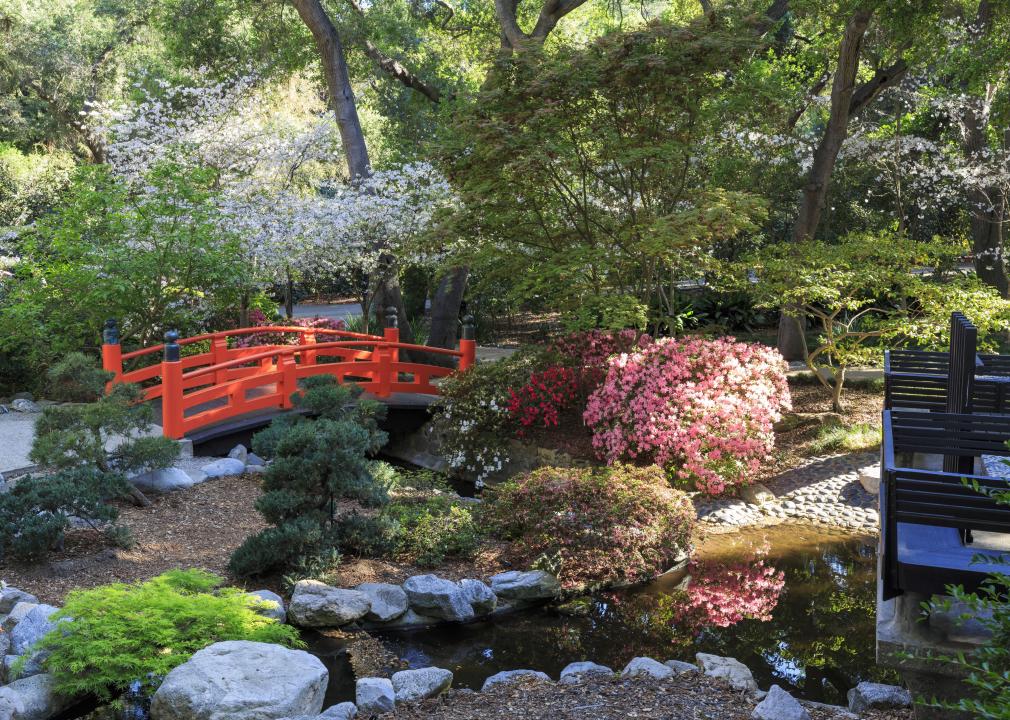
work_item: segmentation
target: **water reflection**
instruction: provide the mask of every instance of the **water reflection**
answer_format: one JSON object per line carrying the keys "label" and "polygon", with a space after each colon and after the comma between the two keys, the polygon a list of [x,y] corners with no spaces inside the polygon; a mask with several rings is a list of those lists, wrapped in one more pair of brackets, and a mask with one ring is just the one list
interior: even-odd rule
{"label": "water reflection", "polygon": [[698,651],[734,656],[752,668],[762,688],[775,682],[806,698],[826,702],[844,702],[844,693],[862,679],[889,680],[874,664],[875,539],[824,535],[794,527],[737,534],[707,543],[685,572],[640,589],[601,594],[588,604],[585,616],[572,617],[548,610],[526,612],[484,623],[386,635],[383,642],[413,667],[432,665],[449,668],[456,674],[454,686],[478,688],[487,676],[504,669],[527,668],[542,670],[554,676],[569,662],[589,659],[618,669],[637,655],[691,660]]}

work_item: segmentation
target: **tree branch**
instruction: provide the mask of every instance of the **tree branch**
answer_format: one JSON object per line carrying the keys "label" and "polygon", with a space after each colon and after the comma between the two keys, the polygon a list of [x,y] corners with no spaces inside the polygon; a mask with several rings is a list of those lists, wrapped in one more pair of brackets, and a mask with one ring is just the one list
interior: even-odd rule
{"label": "tree branch", "polygon": [[907,62],[902,58],[900,58],[891,65],[885,68],[879,69],[871,79],[863,83],[853,92],[849,107],[849,115],[853,116],[861,112],[885,90],[899,83],[905,76],[909,68]]}

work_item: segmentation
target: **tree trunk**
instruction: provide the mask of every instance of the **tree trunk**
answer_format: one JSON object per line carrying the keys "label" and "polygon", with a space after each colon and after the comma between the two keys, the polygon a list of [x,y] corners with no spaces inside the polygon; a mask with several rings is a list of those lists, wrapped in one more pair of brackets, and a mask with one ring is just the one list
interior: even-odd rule
{"label": "tree trunk", "polygon": [[343,47],[337,30],[319,0],[293,0],[293,4],[302,20],[314,37],[320,55],[332,106],[334,111],[351,180],[369,177],[372,172],[367,149],[350,80]]}
{"label": "tree trunk", "polygon": [[[432,300],[430,329],[427,344],[431,346],[452,349],[457,348],[459,337],[459,314],[464,295],[468,277],[469,269],[463,265],[450,269],[441,277]],[[432,356],[429,360],[437,364],[449,364],[444,356]]]}
{"label": "tree trunk", "polygon": [[830,179],[836,163],[838,154],[847,135],[850,110],[859,66],[862,43],[873,11],[860,9],[856,11],[848,21],[840,46],[837,66],[832,86],[830,114],[828,124],[814,155],[814,160],[804,188],[797,219],[793,229],[794,240],[801,241],[813,237],[818,227],[825,204]]}
{"label": "tree trunk", "polygon": [[804,321],[801,315],[789,314],[789,309],[783,309],[780,315],[777,338],[777,346],[784,359],[788,361],[805,361],[808,353],[803,325]]}

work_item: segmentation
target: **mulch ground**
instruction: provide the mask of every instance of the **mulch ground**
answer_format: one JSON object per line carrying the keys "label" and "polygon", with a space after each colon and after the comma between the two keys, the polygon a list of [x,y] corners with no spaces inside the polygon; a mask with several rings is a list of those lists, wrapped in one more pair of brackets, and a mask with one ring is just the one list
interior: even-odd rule
{"label": "mulch ground", "polygon": [[[660,681],[645,678],[595,680],[576,685],[564,685],[525,679],[481,693],[468,690],[451,690],[439,698],[401,705],[393,712],[379,716],[383,718],[422,718],[429,720],[621,720],[632,718],[663,720],[750,720],[755,702],[723,681],[695,674],[687,674]],[[841,720],[854,715],[811,705],[808,709],[811,720]],[[870,712],[862,717],[868,720],[911,720],[911,710],[882,712]]]}
{"label": "mulch ground", "polygon": [[256,476],[241,476],[214,480],[167,495],[151,497],[154,506],[144,508],[121,504],[119,524],[129,528],[136,544],[128,550],[111,547],[102,533],[91,530],[79,530],[68,532],[64,551],[50,554],[48,562],[31,566],[0,564],[0,575],[7,584],[35,594],[44,602],[60,605],[66,593],[73,589],[85,589],[112,582],[126,582],[147,579],[174,568],[202,568],[223,576],[230,555],[248,536],[267,526],[252,505],[261,492]]}

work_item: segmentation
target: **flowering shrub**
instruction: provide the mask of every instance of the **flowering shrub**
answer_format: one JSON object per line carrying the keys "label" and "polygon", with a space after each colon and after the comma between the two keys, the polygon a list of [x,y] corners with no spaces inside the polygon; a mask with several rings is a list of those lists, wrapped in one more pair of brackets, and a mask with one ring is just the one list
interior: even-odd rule
{"label": "flowering shrub", "polygon": [[608,359],[615,354],[630,352],[636,348],[650,344],[652,339],[649,335],[628,329],[615,332],[594,329],[589,331],[573,332],[557,340],[550,346],[550,350],[560,355],[576,367],[585,368],[605,368]]}
{"label": "flowering shrub", "polygon": [[680,629],[695,633],[707,627],[730,627],[746,619],[768,622],[771,618],[785,584],[784,573],[768,564],[764,558],[768,550],[758,551],[752,559],[731,564],[716,562],[692,560],[688,567],[691,579],[686,589],[678,593],[677,601],[673,607],[672,621]]}
{"label": "flowering shrub", "polygon": [[517,421],[520,427],[516,434],[522,438],[525,433],[524,429],[535,425],[545,427],[558,426],[561,412],[570,407],[580,396],[580,385],[578,375],[572,368],[552,366],[531,376],[526,384],[517,389],[509,388],[508,410],[513,420]]}
{"label": "flowering shrub", "polygon": [[[296,345],[300,343],[300,339],[296,333],[271,333],[265,332],[239,337],[236,341],[236,347],[250,347],[264,345]],[[301,327],[307,330],[345,330],[344,320],[336,320],[316,316],[312,318],[294,318],[279,324]],[[276,325],[260,310],[254,309],[249,312],[250,322],[253,327]],[[316,339],[321,342],[328,339],[324,333]]]}
{"label": "flowering shrub", "polygon": [[432,430],[449,465],[472,476],[479,489],[491,474],[501,469],[507,458],[507,443],[514,436],[516,424],[509,410],[509,389],[523,386],[531,376],[543,366],[542,355],[528,352],[520,352],[495,363],[480,363],[461,373],[453,374],[440,385],[440,395],[432,405]]}
{"label": "flowering shrub", "polygon": [[690,482],[705,493],[715,495],[747,482],[748,475],[757,471],[770,452],[774,443],[773,425],[791,405],[783,360],[775,350],[756,344],[739,343],[730,338],[714,340],[690,337],[663,339],[610,359],[605,381],[590,397],[583,417],[593,432],[593,444],[599,454],[611,462],[622,459],[649,460],[667,468],[680,480]]}
{"label": "flowering shrub", "polygon": [[579,588],[645,580],[671,567],[689,544],[695,516],[692,504],[686,494],[670,487],[662,469],[656,466],[638,467],[618,464],[608,468],[568,468],[546,467],[512,479],[491,489],[481,511],[486,526],[491,533],[513,542],[512,549],[525,564],[544,558],[555,563],[559,579],[565,588]]}

